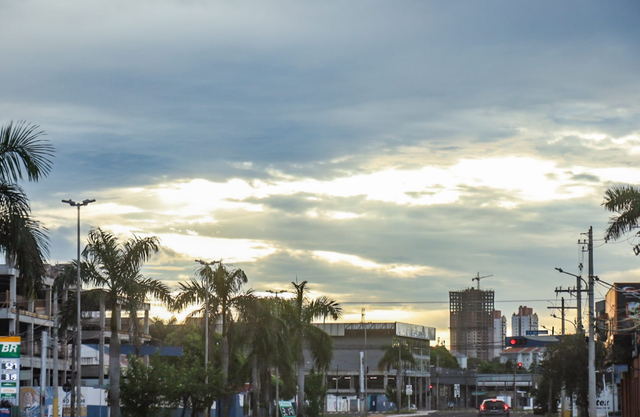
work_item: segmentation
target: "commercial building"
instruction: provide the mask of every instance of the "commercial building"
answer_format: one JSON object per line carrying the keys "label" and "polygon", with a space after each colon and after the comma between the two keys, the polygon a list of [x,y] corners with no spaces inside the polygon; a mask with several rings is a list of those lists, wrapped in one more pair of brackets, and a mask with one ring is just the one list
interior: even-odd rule
{"label": "commercial building", "polygon": [[640,282],[626,282],[624,283],[614,283],[605,296],[604,312],[599,315],[598,322],[599,333],[604,335],[606,342],[612,353],[608,359],[609,366],[608,370],[619,380],[619,394],[622,417],[640,417],[640,362]]}
{"label": "commercial building", "polygon": [[469,288],[462,291],[449,291],[450,301],[450,330],[451,350],[465,355],[470,358],[478,358],[489,362],[503,345],[501,340],[497,345],[494,331],[495,325],[494,290],[482,290],[474,288]]}
{"label": "commercial building", "polygon": [[[318,323],[314,325],[331,335],[334,347],[332,363],[326,374],[327,397],[325,407],[327,412],[351,412],[360,411],[358,404],[360,389],[360,351],[363,355],[363,367],[367,409],[372,412],[379,412],[395,408],[395,399],[385,397],[387,384],[395,387],[396,369],[379,369],[378,365],[386,350],[394,344],[406,344],[416,360],[416,365],[408,366],[402,370],[403,388],[410,384],[412,392],[410,401],[420,409],[428,409],[430,405],[428,395],[430,380],[430,342],[435,340],[436,328],[398,322],[380,323],[361,323]],[[308,362],[306,371],[310,371],[311,366]],[[305,357],[310,358],[309,353],[305,351]]]}
{"label": "commercial building", "polygon": [[[75,348],[75,328],[60,329],[56,336],[53,329],[57,328],[59,315],[71,292],[75,292],[75,285],[57,292],[53,282],[63,268],[59,265],[47,266],[46,274],[43,278],[41,295],[35,298],[28,298],[19,292],[19,270],[6,265],[0,265],[0,336],[20,336],[21,367],[19,377],[21,387],[37,387],[41,385],[42,372],[41,359],[45,354],[46,386],[59,386],[72,381],[73,355]],[[82,369],[82,386],[103,386],[108,382],[108,345],[111,335],[111,329],[106,323],[107,315],[104,298],[93,306],[89,300],[83,300],[81,361]],[[151,339],[148,334],[149,324],[149,305],[145,304],[142,309],[142,317],[136,320],[139,324],[134,333],[130,318],[119,318],[120,338],[123,343],[122,350],[123,355],[128,353],[126,344],[131,340],[143,344]],[[56,374],[53,372],[55,363]]]}
{"label": "commercial building", "polygon": [[20,386],[39,386],[41,378],[45,375],[42,371],[41,360],[43,352],[43,344],[51,349],[44,349],[46,358],[44,362],[46,369],[52,370],[55,361],[58,371],[56,376],[50,371],[47,385],[52,386],[54,379],[61,385],[70,377],[71,353],[70,341],[73,337],[69,332],[63,332],[58,340],[52,339],[54,324],[54,317],[60,309],[62,301],[67,294],[55,294],[53,287],[54,279],[58,274],[60,268],[53,266],[48,266],[46,275],[43,279],[43,286],[42,297],[35,299],[26,297],[19,293],[18,288],[19,271],[7,265],[0,265],[0,335],[20,337],[20,356],[21,362],[19,377]]}

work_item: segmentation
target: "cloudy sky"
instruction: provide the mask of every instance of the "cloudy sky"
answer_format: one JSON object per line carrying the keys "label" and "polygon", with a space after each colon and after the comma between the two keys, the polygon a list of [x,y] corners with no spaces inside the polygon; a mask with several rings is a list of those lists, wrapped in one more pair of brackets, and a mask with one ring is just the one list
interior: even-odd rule
{"label": "cloudy sky", "polygon": [[[493,275],[480,281],[482,288],[495,290],[496,305],[508,318],[521,304],[533,307],[546,327],[561,327],[547,307],[560,304],[555,288],[575,285],[575,280],[554,270],[557,266],[574,273],[588,260],[577,241],[594,226],[596,274],[606,281],[640,281],[640,261],[632,251],[639,238],[605,244],[602,238],[609,216],[601,206],[605,189],[613,184],[640,183],[640,25],[640,5],[636,1],[597,2],[299,1],[29,1],[0,1],[0,78],[0,124],[23,119],[41,126],[57,150],[52,174],[39,183],[26,185],[35,215],[51,230],[51,262],[65,262],[75,257],[75,211],[59,200],[93,198],[98,201],[82,210],[83,234],[98,226],[128,238],[133,234],[160,236],[164,250],[147,264],[146,273],[172,285],[193,275],[196,259],[219,259],[245,270],[256,291],[288,289],[294,280],[307,280],[316,294],[326,294],[344,303],[346,321],[359,321],[362,307],[368,321],[400,321],[437,327],[438,335],[448,341],[448,292],[474,286],[473,276]],[[596,295],[600,299],[607,289],[598,285]]]}

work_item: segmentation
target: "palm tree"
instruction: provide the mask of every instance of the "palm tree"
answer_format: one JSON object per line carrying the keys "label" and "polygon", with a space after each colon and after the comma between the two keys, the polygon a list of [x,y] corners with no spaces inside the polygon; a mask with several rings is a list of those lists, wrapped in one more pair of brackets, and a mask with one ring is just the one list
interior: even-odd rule
{"label": "palm tree", "polygon": [[383,356],[378,363],[378,367],[380,370],[389,369],[392,367],[396,369],[396,403],[398,412],[401,408],[402,381],[401,380],[404,362],[414,365],[417,363],[408,346],[406,343],[402,343],[398,341],[390,346],[384,348],[384,352]]}
{"label": "palm tree", "polygon": [[249,349],[249,358],[251,362],[252,391],[251,404],[254,415],[258,415],[259,405],[259,400],[261,396],[261,385],[260,376],[262,371],[273,366],[286,369],[286,364],[291,363],[291,355],[287,342],[287,328],[279,313],[283,299],[259,298],[255,297],[252,302],[245,304],[240,312],[238,334],[242,335],[242,340]]}
{"label": "palm tree", "polygon": [[43,139],[44,132],[39,130],[39,126],[22,122],[15,124],[11,122],[0,129],[0,251],[5,252],[7,264],[14,264],[20,271],[22,292],[33,296],[40,286],[42,278],[45,274],[45,259],[48,254],[48,237],[45,228],[32,217],[28,198],[18,183],[26,175],[28,181],[36,182],[50,173],[54,150],[47,140]]}
{"label": "palm tree", "polygon": [[[221,357],[223,385],[226,389],[229,375],[229,332],[230,324],[234,318],[234,314],[243,304],[247,303],[253,298],[252,291],[242,292],[242,286],[248,282],[246,274],[240,269],[229,269],[220,262],[216,262],[217,266],[212,267],[212,263],[204,263],[196,272],[197,278],[192,278],[186,283],[180,282],[180,292],[171,305],[174,310],[180,311],[187,307],[196,304],[200,307],[190,314],[202,314],[206,310],[209,314],[209,320],[215,323],[219,320],[222,326],[222,350]],[[224,406],[224,415],[228,415],[228,407]]]}
{"label": "palm tree", "polygon": [[305,413],[304,406],[304,386],[305,366],[304,347],[307,346],[314,362],[314,368],[318,370],[324,370],[330,365],[333,354],[333,344],[330,336],[321,329],[312,324],[313,320],[339,319],[342,314],[342,309],[338,302],[324,295],[311,301],[308,296],[307,280],[299,284],[292,282],[295,296],[284,303],[283,316],[289,330],[290,346],[297,364],[297,394],[298,416],[304,417]]}
{"label": "palm tree", "polygon": [[638,227],[638,221],[640,218],[640,188],[630,185],[616,186],[606,189],[604,201],[602,204],[607,211],[619,214],[610,218],[609,225],[605,232],[605,240],[616,240],[626,233]]}
{"label": "palm tree", "polygon": [[141,270],[143,263],[147,261],[151,255],[159,250],[159,241],[157,237],[151,237],[141,238],[136,236],[122,243],[112,234],[99,228],[92,230],[89,234],[88,243],[83,252],[83,279],[104,293],[106,304],[111,313],[109,352],[109,400],[111,417],[120,417],[120,346],[118,322],[120,307],[130,312],[130,321],[135,318],[134,312],[140,308],[146,297],[150,295],[168,303],[169,299],[169,290],[166,285],[154,279],[142,275]]}

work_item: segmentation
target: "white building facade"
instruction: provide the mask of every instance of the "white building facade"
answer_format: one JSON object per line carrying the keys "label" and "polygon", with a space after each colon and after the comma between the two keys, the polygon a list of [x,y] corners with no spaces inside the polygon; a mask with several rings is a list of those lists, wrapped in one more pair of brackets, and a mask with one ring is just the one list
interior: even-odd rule
{"label": "white building facade", "polygon": [[500,356],[500,352],[504,349],[504,345],[505,339],[507,335],[507,321],[506,317],[501,314],[501,311],[498,310],[494,311],[493,334],[493,349],[492,358]]}
{"label": "white building facade", "polygon": [[538,331],[538,318],[537,314],[533,312],[533,309],[525,306],[520,306],[517,315],[515,312],[512,316],[512,336],[527,336],[527,331]]}

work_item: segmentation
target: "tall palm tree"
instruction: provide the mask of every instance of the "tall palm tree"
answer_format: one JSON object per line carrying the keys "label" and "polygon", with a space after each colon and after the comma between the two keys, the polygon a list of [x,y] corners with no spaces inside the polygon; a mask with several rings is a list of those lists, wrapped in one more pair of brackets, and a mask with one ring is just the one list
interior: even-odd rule
{"label": "tall palm tree", "polygon": [[390,346],[384,348],[384,352],[383,357],[379,360],[378,365],[379,370],[389,369],[392,367],[396,369],[396,403],[398,412],[401,408],[402,380],[401,382],[403,367],[405,363],[414,365],[417,363],[407,344],[398,341]]}
{"label": "tall palm tree", "polygon": [[[229,373],[229,332],[230,324],[234,319],[234,314],[244,304],[249,302],[253,297],[252,290],[242,293],[242,286],[248,282],[245,272],[240,269],[229,269],[221,261],[213,265],[205,263],[196,271],[197,278],[191,278],[187,283],[180,282],[180,292],[171,305],[174,310],[180,311],[189,306],[196,305],[200,307],[191,314],[203,314],[206,308],[209,314],[209,321],[215,323],[220,321],[222,326],[221,333],[222,340],[221,347],[221,359],[223,386],[227,388]],[[225,404],[224,415],[228,415],[228,408]]]}
{"label": "tall palm tree", "polygon": [[109,400],[111,417],[120,417],[120,346],[118,321],[120,308],[130,312],[130,319],[134,318],[132,312],[139,309],[147,296],[152,296],[168,303],[170,298],[168,289],[166,285],[154,279],[144,276],[141,272],[142,265],[148,260],[151,255],[159,250],[159,239],[155,237],[140,238],[136,236],[124,242],[120,242],[115,236],[99,228],[91,231],[88,238],[88,243],[83,252],[83,279],[104,292],[107,308],[111,311],[110,327],[111,335],[109,345]]}
{"label": "tall palm tree", "polygon": [[275,366],[286,370],[286,364],[291,363],[291,354],[287,342],[287,328],[279,313],[283,299],[256,298],[252,302],[245,304],[240,312],[238,334],[242,334],[244,343],[249,349],[248,356],[251,361],[252,390],[251,403],[253,415],[258,415],[260,398],[262,389],[260,378],[262,371]]}
{"label": "tall palm tree", "polygon": [[342,309],[338,302],[326,296],[322,296],[311,301],[308,296],[309,290],[306,280],[299,284],[292,281],[295,296],[283,305],[283,317],[289,329],[290,345],[297,364],[297,394],[298,416],[304,417],[305,413],[304,406],[304,386],[305,366],[304,347],[308,348],[314,363],[314,368],[318,370],[324,370],[330,365],[333,354],[333,344],[330,336],[321,329],[312,324],[313,320],[339,319],[342,314]]}
{"label": "tall palm tree", "polygon": [[42,278],[45,274],[45,259],[48,254],[48,237],[45,228],[32,217],[28,198],[18,183],[26,175],[28,181],[36,182],[50,173],[54,152],[53,146],[43,138],[44,132],[39,130],[39,126],[22,122],[15,124],[11,121],[0,129],[0,250],[6,254],[6,263],[16,265],[20,271],[22,292],[33,296],[40,286]]}
{"label": "tall palm tree", "polygon": [[640,218],[640,187],[628,185],[622,186],[615,186],[606,190],[603,205],[606,210],[618,214],[610,218],[609,225],[605,232],[605,240],[616,240],[626,233],[638,227],[638,221]]}

